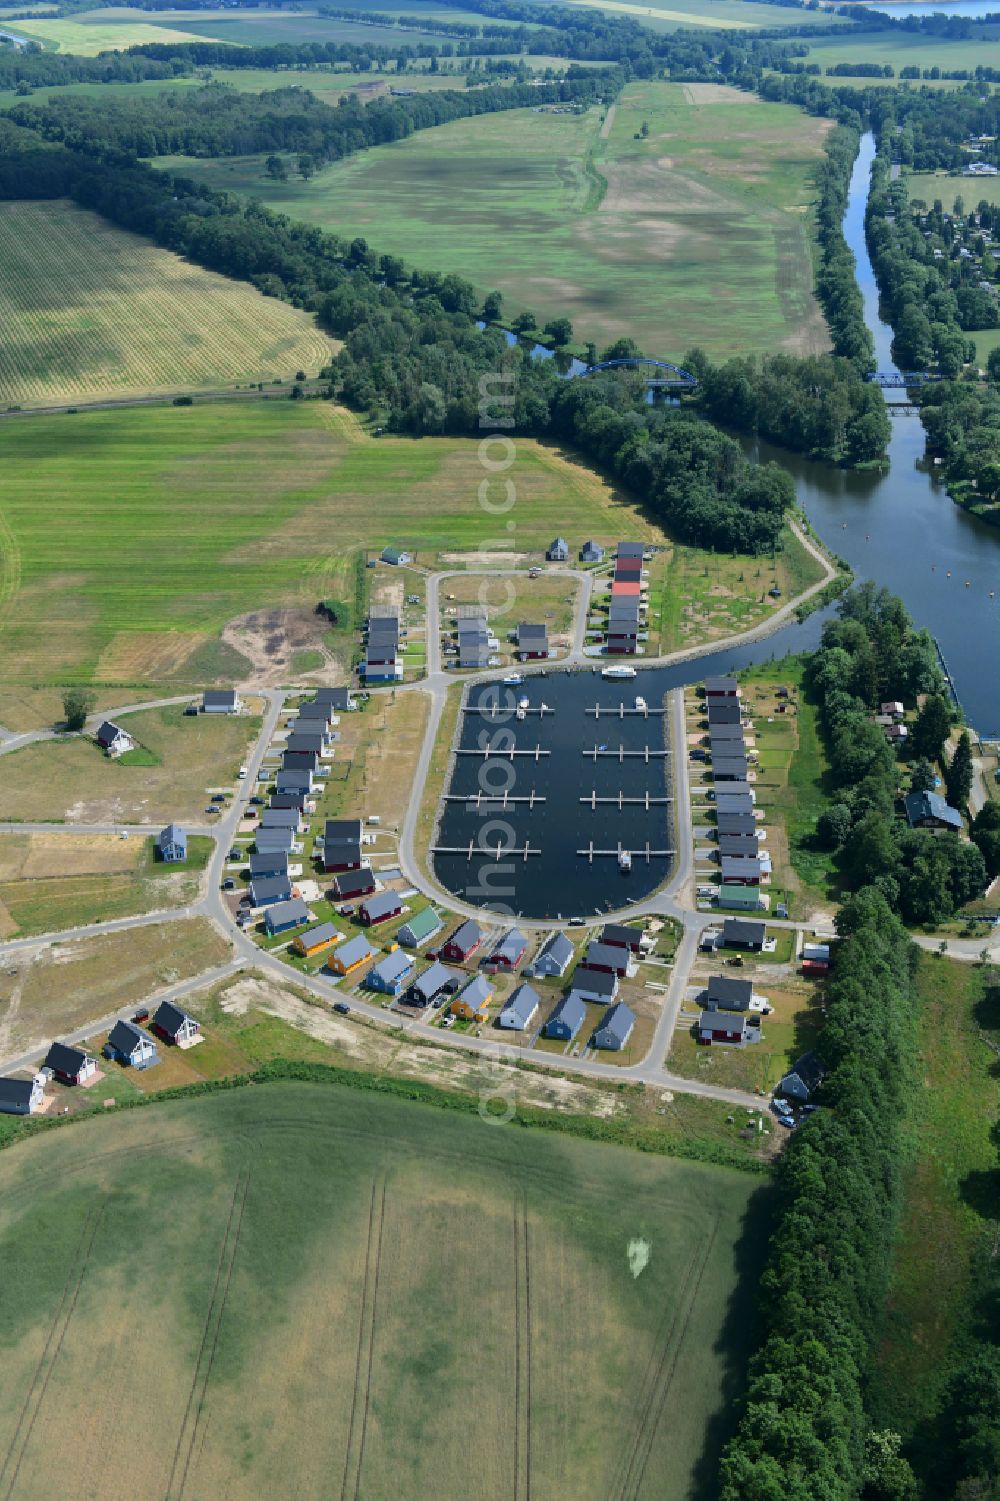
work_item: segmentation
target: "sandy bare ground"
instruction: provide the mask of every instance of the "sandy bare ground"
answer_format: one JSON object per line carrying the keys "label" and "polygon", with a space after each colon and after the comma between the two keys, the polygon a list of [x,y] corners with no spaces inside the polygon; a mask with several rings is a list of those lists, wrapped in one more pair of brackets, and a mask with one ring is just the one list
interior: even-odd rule
{"label": "sandy bare ground", "polygon": [[617,104],[612,104],[609,108],[601,127],[600,134],[600,139],[605,139],[609,138],[614,122],[617,110]]}
{"label": "sandy bare ground", "polygon": [[392,1073],[452,1088],[494,1090],[498,1079],[515,1085],[517,1096],[534,1107],[609,1117],[614,1114],[618,1106],[612,1093],[566,1078],[515,1071],[474,1056],[396,1040],[377,1028],[339,1020],[323,1007],[307,1003],[267,977],[250,974],[236,980],[219,993],[219,1005],[230,1015],[243,1015],[254,1009],[277,1017],[320,1041],[375,1069],[391,1069]]}
{"label": "sandy bare ground", "polygon": [[[226,624],[221,638],[250,661],[254,670],[247,681],[256,686],[273,687],[287,683],[291,676],[319,684],[335,685],[344,681],[346,668],[329,649],[324,640],[326,628],[323,619],[307,608],[262,610],[238,617]],[[305,673],[294,672],[293,659],[300,651],[318,651],[324,658],[323,666]]]}
{"label": "sandy bare ground", "polygon": [[477,552],[443,553],[439,557],[443,564],[463,564],[470,568],[489,566],[510,568],[518,566],[529,559],[529,554],[520,552]]}

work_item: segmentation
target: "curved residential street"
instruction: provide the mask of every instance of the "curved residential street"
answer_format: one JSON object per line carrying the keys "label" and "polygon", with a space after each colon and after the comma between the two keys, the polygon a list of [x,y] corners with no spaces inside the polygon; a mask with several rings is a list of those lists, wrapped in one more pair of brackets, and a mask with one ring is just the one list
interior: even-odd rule
{"label": "curved residential street", "polygon": [[[685,743],[683,693],[674,689],[668,697],[674,768],[677,864],[668,884],[655,894],[618,912],[603,915],[605,921],[652,914],[673,918],[683,927],[650,1048],[642,1061],[627,1067],[557,1054],[525,1053],[494,1039],[447,1032],[418,1020],[406,1022],[406,1037],[449,1049],[530,1068],[600,1080],[636,1082],[746,1108],[761,1108],[762,1096],[673,1075],[664,1067],[703,929],[717,920],[717,915],[694,909],[694,859],[687,758],[682,752]],[[242,685],[266,703],[258,740],[246,758],[248,772],[227,812],[212,826],[188,826],[191,832],[212,836],[215,846],[202,880],[202,896],[186,906],[0,943],[0,958],[128,929],[195,917],[209,919],[233,946],[232,961],[155,993],[143,1005],[192,995],[242,970],[256,970],[280,983],[294,983],[330,1005],[344,994],[334,981],[296,971],[262,949],[236,925],[221,892],[228,853],[282,714],[286,691]],[[398,843],[399,866],[408,881],[430,898],[461,915],[483,917],[483,910],[461,902],[430,878],[414,845],[423,793],[448,691],[454,685],[496,680],[497,669],[458,676],[441,668],[439,584],[457,570],[427,574],[427,678],[394,691],[427,693],[431,706]],[[768,635],[835,575],[835,568],[801,531],[800,542],[824,564],[825,578],[755,629],[697,648],[637,663],[639,669],[690,661]],[[560,571],[580,582],[570,653],[554,667],[596,668],[595,657],[585,655],[584,646],[594,575],[576,570]],[[75,835],[83,833],[150,834],[153,825],[5,823],[0,832]],[[948,940],[948,956],[972,962],[986,952],[1000,959],[1000,928],[984,940]],[[190,703],[194,694],[107,709],[88,718],[88,731],[101,721],[150,708]],[[382,1027],[399,1028],[399,1017],[352,993],[351,1010]],[[57,730],[38,730],[17,735],[0,730],[0,754],[57,736]],[[81,1043],[135,1010],[134,1002],[80,1029],[66,1040]],[[44,1049],[0,1062],[5,1069],[38,1063]],[[521,927],[548,931],[562,924],[518,918]],[[812,932],[812,923],[769,921],[769,926]],[[924,949],[939,950],[940,940],[918,934],[914,940]]]}

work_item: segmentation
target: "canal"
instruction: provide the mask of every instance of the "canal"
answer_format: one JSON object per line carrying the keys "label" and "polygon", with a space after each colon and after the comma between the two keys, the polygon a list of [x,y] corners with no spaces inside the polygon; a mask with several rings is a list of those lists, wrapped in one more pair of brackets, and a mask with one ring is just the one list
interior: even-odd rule
{"label": "canal", "polygon": [[[632,870],[623,874],[613,854],[587,858],[580,849],[668,849],[673,845],[671,804],[651,800],[671,796],[671,756],[587,757],[586,749],[667,749],[662,716],[596,719],[587,709],[633,705],[637,694],[659,710],[669,689],[817,646],[826,611],[746,647],[717,651],[676,667],[641,669],[632,682],[608,682],[596,672],[555,672],[528,680],[525,687],[477,686],[468,702],[487,707],[499,698],[509,708],[499,746],[543,753],[495,759],[459,754],[448,791],[456,800],[444,804],[435,843],[461,853],[434,854],[433,865],[443,885],[472,904],[540,919],[593,915],[643,899],[668,878],[673,856],[633,857]],[[755,455],[781,463],[795,478],[799,501],[821,539],[849,562],[857,575],[884,584],[903,599],[915,620],[937,639],[969,722],[986,738],[1000,735],[996,664],[1000,647],[1000,604],[989,596],[997,587],[1000,532],[956,507],[923,460],[923,429],[916,415],[894,417],[887,473],[863,474],[804,459],[762,442],[750,445]],[[875,146],[871,134],[864,135],[852,178],[843,231],[853,252],[880,371],[892,372],[891,330],[879,317],[877,287],[864,239],[864,213]],[[502,727],[482,714],[466,713],[460,734],[460,750],[476,750]],[[504,792],[530,802],[472,806],[478,792]],[[515,704],[523,693],[534,708],[545,702],[553,713],[514,718]],[[497,845],[541,853],[496,858],[489,853]],[[590,804],[590,797],[618,797],[643,801]],[[487,853],[466,854],[470,841]]]}

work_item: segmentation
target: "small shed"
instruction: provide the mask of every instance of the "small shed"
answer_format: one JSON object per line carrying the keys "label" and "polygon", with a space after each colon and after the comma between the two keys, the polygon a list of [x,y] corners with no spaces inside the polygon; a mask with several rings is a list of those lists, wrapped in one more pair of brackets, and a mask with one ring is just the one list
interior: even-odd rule
{"label": "small shed", "polygon": [[157,853],[160,860],[165,863],[176,863],[185,861],[187,857],[187,838],[185,830],[179,824],[171,823],[159,833],[157,840]]}
{"label": "small shed", "polygon": [[619,1001],[609,1008],[602,1018],[591,1038],[593,1046],[600,1049],[620,1051],[626,1046],[635,1027],[636,1017],[630,1008],[623,1002]]}
{"label": "small shed", "polygon": [[523,1031],[528,1029],[539,1009],[540,1001],[538,994],[530,984],[522,983],[510,996],[499,1014],[498,1025],[502,1029]]}

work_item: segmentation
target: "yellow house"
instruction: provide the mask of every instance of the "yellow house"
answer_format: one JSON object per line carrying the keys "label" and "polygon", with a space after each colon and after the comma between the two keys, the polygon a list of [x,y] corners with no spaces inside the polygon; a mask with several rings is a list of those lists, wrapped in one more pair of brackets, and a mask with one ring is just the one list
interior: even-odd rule
{"label": "yellow house", "polygon": [[495,991],[484,975],[476,975],[463,988],[451,1003],[450,1010],[454,1015],[470,1021],[486,1021],[488,1007]]}
{"label": "yellow house", "polygon": [[331,972],[343,976],[351,975],[376,956],[364,935],[357,935],[335,950],[328,960],[326,966]]}
{"label": "yellow house", "polygon": [[309,957],[321,952],[333,946],[341,936],[332,924],[324,923],[297,936],[294,940],[292,946],[297,953],[304,957]]}

